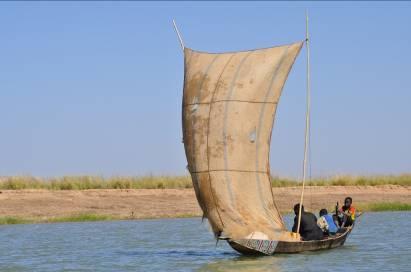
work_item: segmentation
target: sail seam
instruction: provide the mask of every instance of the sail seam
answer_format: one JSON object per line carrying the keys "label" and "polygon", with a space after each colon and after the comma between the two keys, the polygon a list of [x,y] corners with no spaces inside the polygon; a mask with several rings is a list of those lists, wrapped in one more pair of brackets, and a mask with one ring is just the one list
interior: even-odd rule
{"label": "sail seam", "polygon": [[[209,109],[208,119],[207,126],[207,135],[206,139],[207,151],[207,160],[208,170],[210,167],[210,160],[209,139],[210,125],[210,121],[212,106],[213,105],[211,102]],[[219,83],[224,72],[226,68],[231,61],[234,56],[235,55],[231,55],[227,62],[224,66],[220,74],[216,83],[215,88],[212,94],[211,100],[213,100],[216,93],[220,85]],[[220,220],[223,227],[224,227],[224,224],[221,216],[217,206],[211,184],[211,175],[209,171],[208,172],[208,177],[210,189],[210,192],[213,199],[213,202]]]}
{"label": "sail seam", "polygon": [[[287,79],[295,61],[302,47],[303,43],[301,43],[291,62],[291,64],[286,74],[285,78]],[[277,108],[278,107],[276,107],[273,115],[270,135],[269,141],[271,144],[272,129],[273,131],[274,122],[274,118],[276,114]],[[279,210],[274,198],[273,187],[271,186],[270,185],[271,193],[274,205],[277,210]],[[282,226],[283,226],[283,229],[286,229],[281,213],[278,213],[280,217]],[[269,178],[271,178],[271,174],[269,166],[267,174]],[[281,94],[284,87],[285,83],[285,81],[284,83],[280,90],[280,92]],[[269,153],[268,155],[268,161],[269,159]],[[278,103],[280,102],[278,101],[277,101]]]}
{"label": "sail seam", "polygon": [[[199,100],[200,100],[201,94],[201,90],[204,84],[204,83],[209,71],[216,60],[219,56],[217,54],[212,60],[203,72],[203,76],[200,83],[199,81],[199,83],[196,94],[196,98]],[[195,115],[193,115],[193,119],[192,126],[193,127],[192,132],[192,136],[193,142],[192,140],[193,150],[192,148],[194,155],[193,153],[193,158],[194,164],[193,162],[194,169],[196,166],[196,161],[195,148],[196,144],[194,132],[195,132],[195,126],[196,120]]]}
{"label": "sail seam", "polygon": [[[227,131],[227,123],[229,107],[229,103],[225,105],[224,117],[223,122],[223,131],[222,136],[224,151],[224,168],[228,168],[228,154]],[[235,84],[237,80],[243,65],[253,51],[250,51],[242,58],[240,63],[235,72],[230,85],[228,94],[227,95],[227,100],[231,100],[231,98],[234,92],[235,88]],[[235,206],[234,197],[232,190],[231,182],[232,182],[227,172],[225,172],[225,176],[226,184],[230,199],[231,205],[231,206]]]}
{"label": "sail seam", "polygon": [[192,103],[188,103],[182,106],[184,106],[184,107],[196,105],[208,105],[216,103],[227,102],[234,102],[247,103],[264,104],[276,104],[279,102],[265,101],[254,101],[242,100],[230,99],[232,100],[224,99],[220,99],[222,100],[217,100],[210,102],[202,102]]}
{"label": "sail seam", "polygon": [[[209,72],[209,71],[217,59],[218,59],[219,55],[216,55],[204,70],[203,72],[203,76],[201,80],[198,85],[195,99],[196,99],[200,100],[201,96],[201,91],[203,87],[205,81]],[[192,159],[193,163],[192,167],[196,170],[196,139],[195,134],[194,136],[195,130],[195,126],[197,122],[197,119],[195,115],[193,115],[192,126],[192,146],[193,154]],[[193,180],[197,188],[199,197],[202,198],[199,181],[196,171],[191,172],[193,175],[194,179]],[[206,210],[206,214],[208,213],[207,208],[205,208]]]}
{"label": "sail seam", "polygon": [[[265,95],[264,100],[267,100],[270,96],[270,95],[273,91],[274,82],[276,82],[278,74],[279,71],[286,57],[288,52],[289,46],[284,49],[284,50],[283,54],[282,54],[280,59],[273,72],[273,74]],[[259,148],[260,136],[262,124],[264,118],[265,110],[265,105],[267,104],[263,104],[260,112],[257,129],[256,144],[256,163],[255,165],[256,169],[259,169]],[[260,197],[259,197],[262,207],[266,207],[265,203],[262,198],[262,191],[260,178],[258,174],[257,173],[256,178],[257,186],[259,194]],[[271,216],[270,215],[270,219],[276,221],[274,222],[279,223]],[[268,174],[269,169],[266,174]],[[280,224],[281,226],[281,221]]]}
{"label": "sail seam", "polygon": [[190,52],[189,57],[187,59],[186,64],[187,68],[189,68],[189,64],[190,64],[193,53],[193,50],[191,50],[187,52]]}

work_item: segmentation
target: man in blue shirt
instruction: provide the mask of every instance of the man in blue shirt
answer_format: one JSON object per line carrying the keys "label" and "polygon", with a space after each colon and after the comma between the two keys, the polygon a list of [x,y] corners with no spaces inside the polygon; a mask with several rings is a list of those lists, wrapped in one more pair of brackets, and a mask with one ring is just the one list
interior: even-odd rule
{"label": "man in blue shirt", "polygon": [[332,215],[328,214],[328,211],[325,209],[321,209],[319,214],[320,216],[318,220],[317,219],[317,224],[322,230],[324,234],[332,234],[332,235],[337,233],[338,229],[337,225],[334,222]]}

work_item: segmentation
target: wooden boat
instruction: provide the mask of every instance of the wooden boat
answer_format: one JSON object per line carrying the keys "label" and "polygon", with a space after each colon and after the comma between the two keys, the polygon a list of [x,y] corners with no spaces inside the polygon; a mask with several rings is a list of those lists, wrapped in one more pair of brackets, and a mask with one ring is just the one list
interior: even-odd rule
{"label": "wooden boat", "polygon": [[190,172],[197,200],[214,233],[216,239],[226,240],[233,249],[244,254],[254,254],[295,253],[309,250],[328,249],[343,245],[353,227],[346,229],[344,233],[318,241],[302,241],[298,235],[287,230],[275,202],[271,179],[269,159],[271,136],[277,107],[285,82],[297,56],[305,42],[307,49],[307,111],[301,200],[299,204],[303,204],[304,188],[306,175],[309,135],[310,99],[308,33],[308,16],[306,40],[285,45],[266,48],[224,53],[211,53],[194,50],[185,46],[174,22],[174,26],[184,53],[184,84],[182,112],[183,141],[188,164],[187,168]]}
{"label": "wooden boat", "polygon": [[[240,253],[247,255],[268,255],[290,253],[297,253],[307,251],[312,251],[332,249],[343,245],[351,232],[354,229],[355,223],[352,226],[344,228],[344,229],[335,235],[327,236],[323,240],[303,241],[293,242],[281,241],[277,243],[274,248],[275,241],[270,241],[254,239],[254,240],[247,239],[243,240],[235,240],[227,239],[227,241],[231,247]],[[356,221],[363,213],[357,215]]]}
{"label": "wooden boat", "polygon": [[306,241],[289,242],[285,241],[281,241],[276,244],[276,247],[272,247],[275,241],[257,240],[228,240],[229,245],[234,249],[240,253],[247,255],[271,255],[277,253],[297,253],[307,251],[312,251],[336,248],[343,245],[354,227],[350,227],[345,229],[345,231],[334,236],[329,236],[322,240]]}

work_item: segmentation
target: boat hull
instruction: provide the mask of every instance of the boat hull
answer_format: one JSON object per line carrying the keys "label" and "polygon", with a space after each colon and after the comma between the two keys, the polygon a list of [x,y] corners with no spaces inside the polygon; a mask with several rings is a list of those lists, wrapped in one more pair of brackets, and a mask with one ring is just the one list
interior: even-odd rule
{"label": "boat hull", "polygon": [[330,249],[338,247],[344,245],[345,242],[352,230],[352,228],[347,228],[346,231],[336,236],[327,238],[322,240],[306,241],[282,241],[252,240],[228,240],[228,242],[232,248],[242,254],[247,255],[270,255],[282,253],[297,253],[307,251],[312,251]]}

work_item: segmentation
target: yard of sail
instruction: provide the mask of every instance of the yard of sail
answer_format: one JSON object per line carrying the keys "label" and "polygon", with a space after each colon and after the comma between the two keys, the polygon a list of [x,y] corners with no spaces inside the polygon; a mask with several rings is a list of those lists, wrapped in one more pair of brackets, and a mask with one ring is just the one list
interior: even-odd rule
{"label": "yard of sail", "polygon": [[275,203],[270,180],[269,154],[271,134],[277,105],[285,82],[293,64],[304,42],[298,42],[293,44],[257,50],[215,54],[196,51],[188,48],[184,49],[185,66],[183,106],[183,133],[186,155],[197,199],[216,236],[222,235],[234,239],[252,238],[257,235],[259,239],[284,240],[289,236]]}

